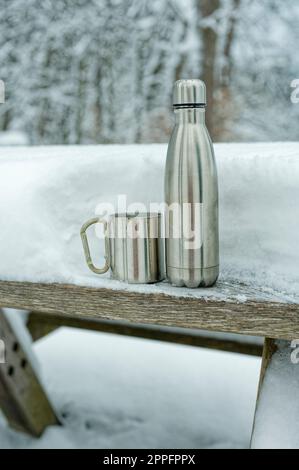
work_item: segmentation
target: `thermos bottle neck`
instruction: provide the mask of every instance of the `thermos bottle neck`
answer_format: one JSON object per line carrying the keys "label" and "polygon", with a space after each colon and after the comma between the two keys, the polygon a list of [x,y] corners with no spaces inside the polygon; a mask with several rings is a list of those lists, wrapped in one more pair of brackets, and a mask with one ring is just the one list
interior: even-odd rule
{"label": "thermos bottle neck", "polygon": [[181,109],[179,108],[174,110],[175,116],[175,123],[178,124],[185,124],[189,123],[193,124],[197,123],[201,124],[205,124],[205,109],[203,108],[189,108]]}

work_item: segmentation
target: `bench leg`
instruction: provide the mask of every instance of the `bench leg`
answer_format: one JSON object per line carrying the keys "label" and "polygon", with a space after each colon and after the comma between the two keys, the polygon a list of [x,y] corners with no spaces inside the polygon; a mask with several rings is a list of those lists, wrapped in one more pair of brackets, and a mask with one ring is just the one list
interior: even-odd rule
{"label": "bench leg", "polygon": [[20,331],[8,320],[9,315],[0,310],[0,338],[4,341],[5,349],[5,363],[0,363],[0,406],[9,424],[16,429],[30,434],[34,436],[40,436],[47,426],[52,425],[59,424],[59,421],[34,368],[32,364],[32,355],[28,348]]}
{"label": "bench leg", "polygon": [[299,339],[297,343],[283,340],[277,340],[265,338],[263,354],[254,421],[251,442],[251,448],[299,448],[299,441],[296,424],[299,422],[299,406],[297,397],[299,384]]}

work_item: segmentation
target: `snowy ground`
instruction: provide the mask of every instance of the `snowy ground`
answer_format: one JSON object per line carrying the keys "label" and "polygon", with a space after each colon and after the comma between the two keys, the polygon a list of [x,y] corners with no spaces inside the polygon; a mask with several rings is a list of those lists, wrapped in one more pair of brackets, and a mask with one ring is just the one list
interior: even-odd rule
{"label": "snowy ground", "polygon": [[0,417],[0,448],[163,448],[243,448],[249,446],[259,372],[260,360],[252,357],[229,353],[223,353],[190,347],[84,331],[65,328],[36,343],[35,348],[52,399],[59,412],[64,415],[64,427],[50,427],[39,441],[8,429]]}

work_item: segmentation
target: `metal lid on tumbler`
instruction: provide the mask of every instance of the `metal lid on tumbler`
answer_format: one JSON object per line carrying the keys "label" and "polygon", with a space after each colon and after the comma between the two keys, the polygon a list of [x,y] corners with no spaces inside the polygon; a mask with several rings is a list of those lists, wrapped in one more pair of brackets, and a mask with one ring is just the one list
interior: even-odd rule
{"label": "metal lid on tumbler", "polygon": [[206,105],[206,87],[204,82],[199,79],[182,79],[175,82],[174,86],[173,95],[173,107],[188,107],[188,105],[195,105],[199,107],[202,107]]}

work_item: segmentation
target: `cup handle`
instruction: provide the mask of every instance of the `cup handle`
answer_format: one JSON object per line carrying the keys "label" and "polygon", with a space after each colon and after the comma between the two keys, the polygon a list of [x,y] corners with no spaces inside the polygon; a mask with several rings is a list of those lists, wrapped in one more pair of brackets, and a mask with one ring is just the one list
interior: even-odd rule
{"label": "cup handle", "polygon": [[[107,236],[107,232],[108,224],[106,220],[96,217],[98,218],[93,218],[84,223],[81,228],[80,233],[84,251],[86,261],[88,266],[90,270],[98,274],[102,274],[106,273],[109,269],[110,265],[109,258],[110,258],[109,253],[109,240]],[[104,227],[105,239],[105,256],[104,254],[105,261],[105,265],[101,268],[97,268],[93,263],[91,258],[89,246],[86,231],[90,226],[97,223],[102,223]]]}

